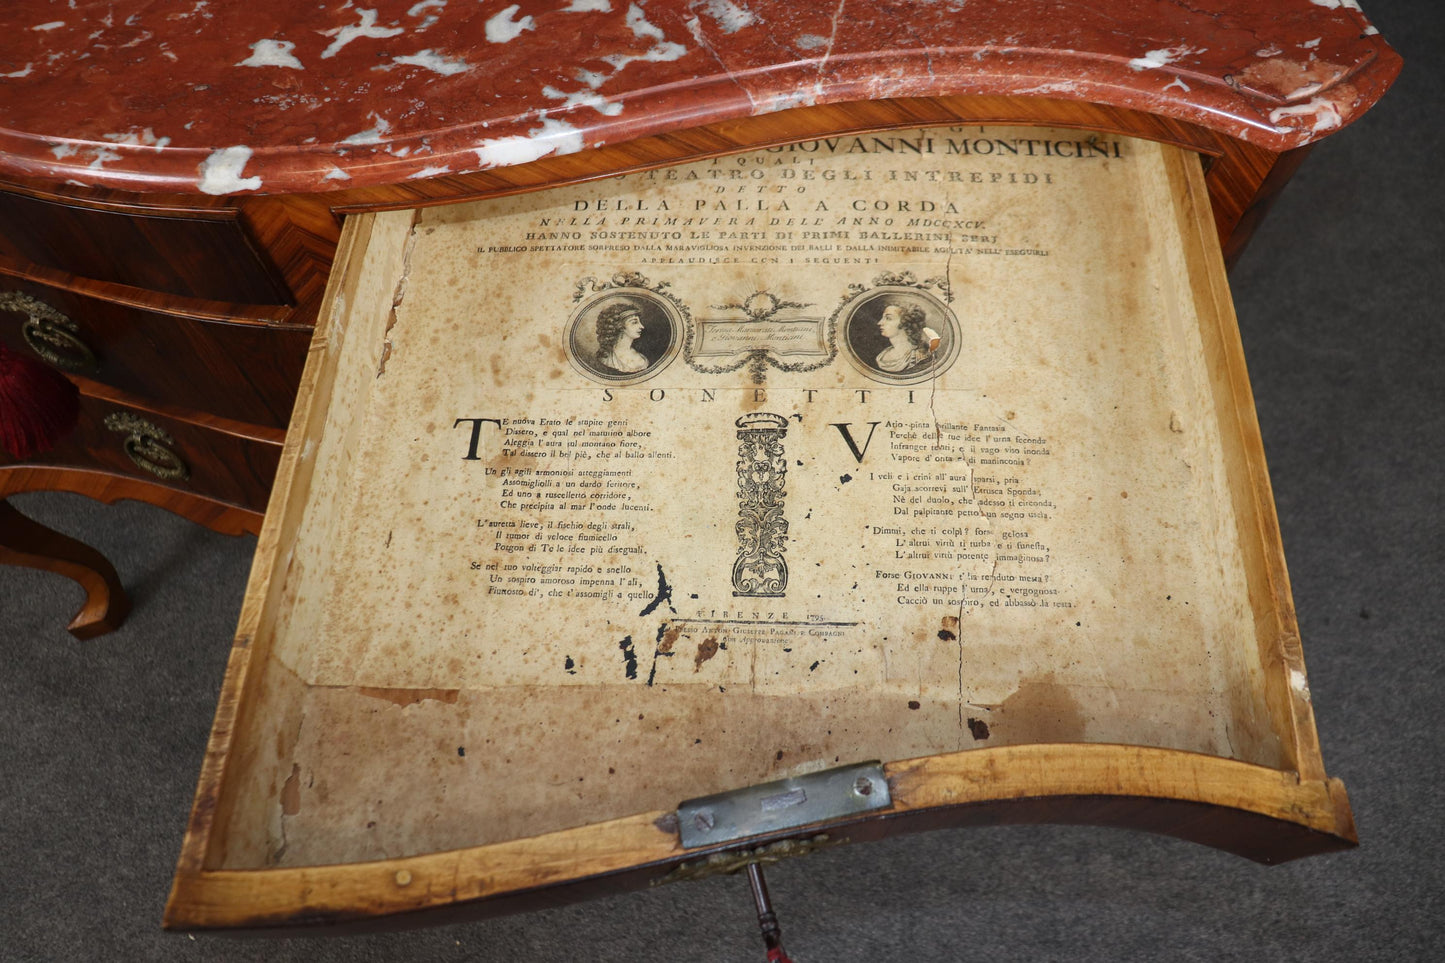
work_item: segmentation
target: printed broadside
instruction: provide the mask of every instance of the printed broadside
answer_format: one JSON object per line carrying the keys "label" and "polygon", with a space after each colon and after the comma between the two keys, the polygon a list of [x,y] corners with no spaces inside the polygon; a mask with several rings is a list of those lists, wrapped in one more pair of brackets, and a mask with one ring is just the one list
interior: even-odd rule
{"label": "printed broadside", "polygon": [[[1260,668],[1215,400],[1192,301],[1184,295],[1161,147],[1075,131],[945,128],[832,138],[420,213],[371,391],[340,506],[327,601],[302,678],[327,692],[413,690],[451,694],[407,711],[453,714],[457,734],[443,737],[557,761],[556,793],[586,796],[587,819],[633,811],[638,800],[597,783],[668,754],[679,798],[810,767],[1030,741],[1120,741],[1270,761],[1276,751],[1247,694]],[[347,730],[340,708],[301,739],[319,756]],[[650,761],[627,769],[632,750],[651,740]]]}

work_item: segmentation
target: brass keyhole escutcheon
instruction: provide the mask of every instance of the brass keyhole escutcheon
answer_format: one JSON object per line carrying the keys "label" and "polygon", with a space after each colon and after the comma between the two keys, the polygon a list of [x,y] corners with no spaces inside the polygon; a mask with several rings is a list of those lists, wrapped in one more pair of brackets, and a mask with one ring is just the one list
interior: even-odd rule
{"label": "brass keyhole escutcheon", "polygon": [[22,337],[31,350],[48,363],[62,370],[80,373],[93,373],[98,367],[98,360],[94,352],[79,336],[80,329],[78,324],[54,307],[24,292],[11,291],[0,293],[0,310],[17,312],[27,316],[21,327]]}
{"label": "brass keyhole escutcheon", "polygon": [[189,479],[189,468],[183,459],[169,447],[175,444],[173,439],[163,430],[152,423],[129,412],[113,412],[104,419],[105,428],[127,435],[122,443],[125,451],[134,464],[160,479],[170,481],[184,481]]}

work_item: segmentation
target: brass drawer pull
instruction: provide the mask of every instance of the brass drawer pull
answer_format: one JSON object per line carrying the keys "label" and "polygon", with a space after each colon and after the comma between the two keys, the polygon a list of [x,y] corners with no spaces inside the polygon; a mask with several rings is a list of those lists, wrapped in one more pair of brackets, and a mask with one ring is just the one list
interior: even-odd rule
{"label": "brass drawer pull", "polygon": [[189,479],[189,469],[184,460],[169,447],[175,444],[173,439],[159,427],[129,412],[113,412],[104,419],[105,428],[128,435],[123,442],[125,452],[137,466],[161,479],[171,481],[177,480],[184,481]]}
{"label": "brass drawer pull", "polygon": [[24,341],[39,357],[57,368],[78,373],[92,373],[99,367],[96,355],[80,337],[78,324],[58,310],[33,296],[18,291],[0,292],[0,310],[11,311],[28,315],[21,328]]}

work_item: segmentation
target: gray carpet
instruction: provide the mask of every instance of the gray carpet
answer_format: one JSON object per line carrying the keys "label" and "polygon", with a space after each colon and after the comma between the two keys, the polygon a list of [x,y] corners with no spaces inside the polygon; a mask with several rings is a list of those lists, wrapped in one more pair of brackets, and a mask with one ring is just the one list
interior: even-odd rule
{"label": "gray carpet", "polygon": [[[1442,222],[1442,15],[1430,0],[1372,0],[1367,11],[1408,61],[1404,77],[1371,116],[1320,146],[1281,199],[1232,277],[1293,580],[1326,764],[1349,787],[1362,842],[1359,850],[1268,868],[1183,842],[1122,831],[1043,827],[947,831],[830,851],[768,871],[790,952],[799,960],[1405,960],[1441,958],[1442,900],[1441,655],[1442,545],[1440,464],[1445,461],[1445,379],[1441,375]],[[81,644],[62,631],[81,595],[66,579],[24,570],[0,569],[0,960],[67,960],[762,960],[745,880],[727,877],[495,921],[390,935],[259,941],[163,934],[159,922],[206,739],[254,540],[218,536],[145,505],[98,506],[75,496],[17,497],[17,507],[107,553],[134,595],[135,611],[121,632]]]}

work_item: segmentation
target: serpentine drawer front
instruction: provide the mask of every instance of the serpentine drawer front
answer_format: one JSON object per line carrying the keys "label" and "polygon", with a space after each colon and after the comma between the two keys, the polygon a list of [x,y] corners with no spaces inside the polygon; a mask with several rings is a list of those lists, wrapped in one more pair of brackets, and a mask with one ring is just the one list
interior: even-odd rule
{"label": "serpentine drawer front", "polygon": [[138,205],[27,195],[13,189],[0,192],[0,255],[97,280],[192,298],[249,304],[284,305],[292,301],[285,284],[238,219],[235,211],[224,207],[171,211]]}
{"label": "serpentine drawer front", "polygon": [[38,358],[61,370],[97,380],[118,389],[162,403],[265,427],[284,428],[289,419],[311,332],[310,326],[269,324],[193,317],[184,313],[184,303],[164,311],[122,304],[31,281],[0,275],[0,343]]}
{"label": "serpentine drawer front", "polygon": [[485,914],[559,896],[612,891],[896,831],[1001,820],[1098,822],[1168,832],[1272,862],[1354,843],[1346,793],[1322,765],[1257,425],[1199,156],[1155,142],[1053,129],[947,126],[848,134],[466,205],[355,215],[348,220],[270,505],[166,921],[175,928],[272,927],[461,909]]}
{"label": "serpentine drawer front", "polygon": [[[254,512],[263,512],[281,453],[281,433],[212,417],[203,423],[162,410],[135,407],[130,398],[88,381],[83,382],[79,421],[75,429],[57,445],[29,461],[39,468],[55,467],[124,476],[185,492],[199,492],[216,501]],[[7,455],[0,451],[0,468],[11,463]]]}

